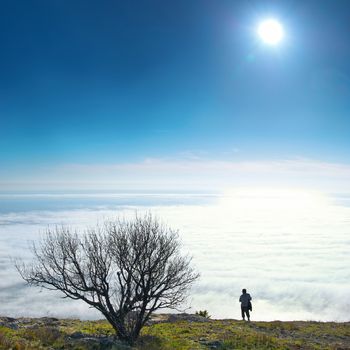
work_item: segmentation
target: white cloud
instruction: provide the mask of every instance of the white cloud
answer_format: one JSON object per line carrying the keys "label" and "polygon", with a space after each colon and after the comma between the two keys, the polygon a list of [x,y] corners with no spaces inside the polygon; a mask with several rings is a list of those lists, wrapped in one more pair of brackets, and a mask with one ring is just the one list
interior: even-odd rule
{"label": "white cloud", "polygon": [[[117,214],[127,216],[134,215],[136,207],[140,212],[151,210],[170,225],[180,230],[184,250],[190,252],[194,257],[193,263],[201,273],[201,280],[195,286],[191,295],[192,311],[206,308],[213,317],[239,318],[239,306],[237,299],[243,286],[250,291],[254,300],[253,319],[303,319],[349,321],[350,271],[350,238],[350,208],[334,204],[330,200],[312,192],[285,192],[274,191],[271,196],[262,191],[255,197],[249,193],[233,191],[221,198],[211,198],[209,202],[181,204],[175,197],[157,196],[150,204],[139,204],[137,197],[131,197],[128,205],[121,205],[121,197],[116,197],[104,208],[98,204],[89,208],[9,212],[0,213],[0,299],[7,301],[0,304],[0,314],[12,316],[46,316],[95,318],[101,316],[82,304],[59,299],[57,294],[25,287],[15,270],[9,256],[19,255],[26,259],[30,258],[27,246],[29,240],[37,240],[48,225],[65,224],[82,229],[106,218],[112,218]],[[54,197],[49,200],[66,206],[65,199]],[[31,198],[30,207],[35,199]],[[138,197],[142,203],[144,197]]]}

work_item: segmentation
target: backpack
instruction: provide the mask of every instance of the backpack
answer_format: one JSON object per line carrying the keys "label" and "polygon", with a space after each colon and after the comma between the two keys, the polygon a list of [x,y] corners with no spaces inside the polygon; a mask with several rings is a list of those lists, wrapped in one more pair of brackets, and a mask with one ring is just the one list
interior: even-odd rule
{"label": "backpack", "polygon": [[248,310],[252,311],[252,305],[251,301],[248,301]]}

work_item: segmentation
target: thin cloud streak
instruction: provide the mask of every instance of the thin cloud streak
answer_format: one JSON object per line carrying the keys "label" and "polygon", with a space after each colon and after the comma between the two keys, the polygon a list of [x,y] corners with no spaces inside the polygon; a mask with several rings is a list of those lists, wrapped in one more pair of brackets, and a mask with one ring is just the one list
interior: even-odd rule
{"label": "thin cloud streak", "polygon": [[214,160],[192,157],[188,159],[170,159],[148,158],[141,162],[109,164],[68,164],[57,166],[38,168],[12,174],[0,174],[0,190],[132,190],[208,191],[220,191],[228,187],[247,186],[271,186],[288,187],[292,186],[313,189],[328,192],[345,192],[350,193],[350,165],[343,163],[332,163],[300,158],[283,160],[267,161],[244,161]]}

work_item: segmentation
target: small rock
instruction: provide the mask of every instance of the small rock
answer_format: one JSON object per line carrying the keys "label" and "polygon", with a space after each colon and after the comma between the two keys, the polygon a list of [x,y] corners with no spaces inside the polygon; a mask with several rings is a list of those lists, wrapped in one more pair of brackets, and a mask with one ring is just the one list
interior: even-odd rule
{"label": "small rock", "polygon": [[58,323],[60,321],[56,318],[50,317],[43,317],[39,319],[40,321],[41,322],[45,324],[46,325],[53,325]]}
{"label": "small rock", "polygon": [[83,333],[81,332],[76,332],[72,333],[69,337],[72,339],[80,339],[85,337]]}
{"label": "small rock", "polygon": [[205,346],[209,348],[210,349],[217,349],[221,346],[221,342],[219,341],[201,341],[200,339],[200,343]]}

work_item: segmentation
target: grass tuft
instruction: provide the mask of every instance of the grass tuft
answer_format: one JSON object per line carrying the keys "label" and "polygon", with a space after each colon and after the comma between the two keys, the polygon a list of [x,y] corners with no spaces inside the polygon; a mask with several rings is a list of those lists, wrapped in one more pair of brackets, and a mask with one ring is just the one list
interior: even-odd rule
{"label": "grass tuft", "polygon": [[63,349],[72,350],[204,350],[212,349],[223,350],[251,350],[255,349],[264,350],[339,350],[350,349],[350,323],[292,322],[256,322],[246,323],[234,320],[211,320],[207,322],[200,322],[185,320],[173,322],[167,322],[165,317],[162,322],[146,326],[143,330],[140,338],[132,348],[114,340],[114,331],[106,321],[57,320],[52,324],[47,324],[41,319],[26,320],[21,323],[20,319],[16,321],[16,326],[0,327],[0,350],[59,350]]}

